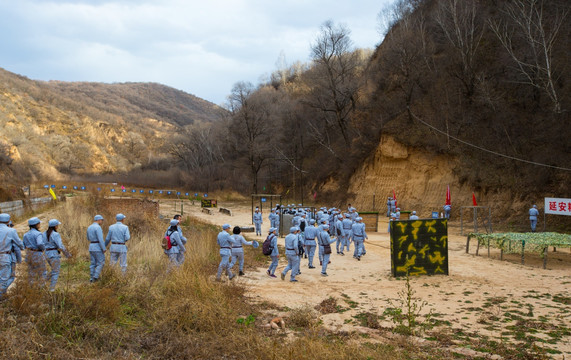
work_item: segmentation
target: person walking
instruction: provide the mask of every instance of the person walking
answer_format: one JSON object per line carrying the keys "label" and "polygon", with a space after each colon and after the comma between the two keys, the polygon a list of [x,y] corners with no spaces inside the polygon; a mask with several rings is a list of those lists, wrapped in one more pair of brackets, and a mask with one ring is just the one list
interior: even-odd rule
{"label": "person walking", "polygon": [[165,249],[164,252],[168,257],[170,261],[171,266],[180,266],[182,263],[178,261],[180,260],[179,253],[181,252],[185,252],[186,250],[185,246],[181,238],[179,233],[178,228],[179,221],[176,219],[172,219],[169,224],[169,228],[166,230],[165,235],[170,237],[171,245],[171,249]]}
{"label": "person walking", "polygon": [[[12,244],[11,265],[11,274],[9,279],[7,288],[15,281],[16,275],[16,266],[22,262],[22,258],[21,249],[17,246],[14,244]],[[14,225],[11,220],[10,222],[9,220],[8,227],[13,229]]]}
{"label": "person walking", "polygon": [[260,236],[262,235],[261,228],[263,221],[262,215],[258,208],[256,208],[253,217],[253,222],[255,225],[256,236]]}
{"label": "person walking", "polygon": [[130,238],[129,227],[123,223],[126,216],[120,213],[116,215],[117,222],[109,227],[105,243],[106,248],[110,242],[111,243],[110,250],[110,264],[114,265],[119,262],[123,274],[126,273],[127,267],[127,248],[126,243]]}
{"label": "person walking", "polygon": [[18,235],[16,230],[8,226],[10,222],[10,215],[3,212],[0,216],[0,300],[4,297],[11,282],[12,272],[12,256],[13,248],[17,246],[20,250],[24,250],[24,246]]}
{"label": "person walking", "polygon": [[29,231],[24,234],[23,239],[23,243],[26,250],[26,261],[28,269],[29,283],[32,284],[36,283],[41,284],[46,277],[46,263],[44,254],[45,246],[43,239],[43,234],[39,231],[41,222],[39,218],[33,217],[28,220]]}
{"label": "person walking", "polygon": [[259,247],[258,242],[254,241],[246,241],[244,237],[241,234],[241,229],[239,226],[235,226],[232,231],[233,233],[232,238],[236,241],[232,246],[231,255],[232,253],[232,258],[231,262],[229,266],[231,270],[237,261],[239,264],[239,276],[244,276],[244,254],[243,245],[249,245],[255,248]]}
{"label": "person walking", "polygon": [[178,264],[182,264],[184,263],[186,250],[187,238],[185,237],[184,236],[182,232],[182,228],[180,224],[182,219],[181,215],[176,214],[173,218],[173,219],[178,221],[177,229],[178,231],[180,240],[183,244],[185,248],[185,252],[179,252],[177,256],[177,260]]}
{"label": "person walking", "polygon": [[353,223],[351,219],[351,215],[350,213],[346,213],[345,215],[345,219],[342,220],[342,234],[343,238],[341,242],[342,246],[340,255],[344,255],[344,249],[346,248],[348,253],[349,251],[350,253],[351,233],[352,225]]}
{"label": "person walking", "polygon": [[363,243],[368,237],[365,231],[365,225],[362,221],[362,217],[356,217],[356,223],[352,225],[352,235],[355,248],[354,252],[353,257],[360,261],[363,254]]}
{"label": "person walking", "polygon": [[51,271],[49,276],[50,280],[50,291],[54,291],[59,277],[61,262],[61,257],[60,252],[63,252],[67,259],[71,257],[71,253],[68,252],[63,243],[60,235],[57,230],[61,223],[56,219],[51,219],[48,223],[49,228],[44,233],[43,240],[45,244],[45,254],[48,264],[50,265]]}
{"label": "person walking", "polygon": [[331,244],[336,241],[335,237],[331,238],[328,232],[330,226],[326,224],[323,227],[322,231],[319,232],[317,236],[319,245],[322,250],[323,257],[322,266],[321,276],[328,276],[327,271],[327,266],[328,266],[331,253]]}
{"label": "person walking", "polygon": [[220,281],[222,272],[225,270],[229,280],[232,280],[235,276],[231,271],[230,266],[231,248],[237,242],[230,236],[231,226],[228,224],[224,224],[222,227],[222,231],[218,234],[217,238],[217,242],[220,247],[220,251],[221,261],[219,265],[216,277],[216,281]]}
{"label": "person walking", "polygon": [[290,227],[290,234],[287,235],[285,239],[285,246],[286,250],[285,252],[288,262],[288,264],[281,274],[281,279],[284,280],[287,272],[291,270],[290,282],[297,282],[295,277],[299,272],[299,265],[300,261],[298,243],[298,234],[301,230],[296,226]]}
{"label": "person walking", "polygon": [[90,268],[90,282],[94,282],[98,281],[105,262],[105,255],[106,247],[101,226],[104,220],[104,218],[100,215],[94,215],[94,221],[87,229],[87,238],[90,244],[89,249],[91,263]]}
{"label": "person walking", "polygon": [[536,205],[533,205],[531,209],[529,209],[529,219],[531,224],[531,228],[532,232],[535,232],[536,231],[536,227],[539,214],[539,212]]}
{"label": "person walking", "polygon": [[273,277],[271,278],[276,278],[275,273],[278,265],[279,259],[279,253],[277,243],[278,238],[277,233],[278,230],[274,227],[269,229],[269,233],[268,237],[270,238],[270,247],[272,250],[270,257],[272,261],[267,271],[268,276]]}
{"label": "person walking", "polygon": [[311,269],[316,268],[313,265],[313,260],[315,255],[316,245],[316,238],[319,230],[315,226],[315,220],[309,220],[309,225],[305,229],[304,235],[305,241],[306,252],[308,256],[308,267]]}

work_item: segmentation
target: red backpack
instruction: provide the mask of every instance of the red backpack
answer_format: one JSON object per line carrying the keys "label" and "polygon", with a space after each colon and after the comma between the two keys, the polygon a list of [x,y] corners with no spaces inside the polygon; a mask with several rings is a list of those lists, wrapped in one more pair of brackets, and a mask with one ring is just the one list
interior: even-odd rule
{"label": "red backpack", "polygon": [[162,240],[161,247],[165,250],[170,250],[172,247],[171,238],[170,240],[170,235],[172,235],[172,231],[169,235],[168,231],[167,233]]}

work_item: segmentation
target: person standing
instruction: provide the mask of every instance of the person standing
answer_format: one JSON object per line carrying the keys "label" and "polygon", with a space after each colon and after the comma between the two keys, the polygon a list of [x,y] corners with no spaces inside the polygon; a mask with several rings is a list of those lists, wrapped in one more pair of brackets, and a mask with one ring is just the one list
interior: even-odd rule
{"label": "person standing", "polygon": [[400,212],[400,208],[397,208],[396,211],[395,216],[397,221],[400,221],[400,217],[401,213]]}
{"label": "person standing", "polygon": [[536,227],[539,214],[539,212],[536,205],[533,205],[531,209],[529,209],[529,217],[531,225],[531,229],[533,233],[534,232],[536,231]]}
{"label": "person standing", "polygon": [[332,240],[328,232],[329,228],[329,225],[324,225],[322,230],[317,236],[319,245],[322,249],[323,256],[321,276],[328,276],[326,271],[329,263],[329,259],[331,254],[331,243],[335,242],[335,236]]}
{"label": "person standing", "polygon": [[356,223],[352,225],[352,235],[355,248],[353,257],[360,261],[361,257],[363,253],[363,243],[368,237],[365,231],[365,225],[362,221],[362,217],[356,217]]}
{"label": "person standing", "polygon": [[130,238],[129,227],[123,223],[126,216],[121,213],[116,215],[117,222],[109,227],[105,243],[106,248],[109,243],[111,243],[110,250],[110,261],[111,265],[115,265],[119,261],[120,266],[123,274],[126,273],[127,267],[127,250],[126,243]]}
{"label": "person standing", "polygon": [[231,262],[229,266],[231,270],[236,263],[239,262],[239,276],[245,275],[243,271],[244,269],[244,254],[243,245],[248,245],[258,247],[256,240],[251,242],[245,240],[245,238],[240,234],[242,229],[238,226],[233,227],[233,233],[232,238],[236,241],[232,246],[231,254],[232,252],[232,258]]}
{"label": "person standing", "polygon": [[186,250],[185,246],[180,236],[178,229],[179,221],[176,219],[172,219],[169,224],[169,227],[165,233],[165,237],[169,235],[171,242],[171,249],[165,249],[164,252],[168,257],[170,261],[171,265],[180,266],[182,263],[179,262],[180,257],[179,256],[180,252],[185,252]]}
{"label": "person standing", "polygon": [[90,282],[98,281],[103,267],[105,263],[105,255],[106,247],[101,226],[104,220],[104,218],[100,215],[95,215],[94,221],[87,229],[87,238],[90,244],[89,246],[89,250],[91,262],[90,269]]}
{"label": "person standing", "polygon": [[392,196],[390,199],[390,204],[391,210],[389,210],[393,213],[397,212],[396,211],[396,201]]}
{"label": "person standing", "polygon": [[36,216],[28,220],[29,231],[23,236],[23,243],[26,250],[26,261],[28,268],[29,281],[31,285],[36,282],[41,283],[46,276],[46,265],[44,253],[45,247],[43,239],[43,235],[39,230],[41,221]]}
{"label": "person standing", "polygon": [[277,229],[273,227],[269,229],[268,237],[270,240],[270,247],[273,251],[270,253],[271,263],[267,271],[268,276],[273,277],[271,278],[276,278],[275,274],[279,261],[279,253],[277,243],[278,239],[277,234]]}
{"label": "person standing", "polygon": [[16,230],[8,226],[10,219],[10,215],[4,213],[0,215],[0,299],[3,298],[10,284],[10,279],[12,275],[12,251],[13,247],[17,247],[21,250],[25,248],[18,235]]}
{"label": "person standing", "polygon": [[[180,240],[183,244],[186,250],[187,238],[183,236],[182,229],[182,228],[180,224],[182,219],[181,215],[176,214],[173,218],[173,219],[178,221],[177,229],[178,231]],[[185,255],[186,251],[182,252],[179,252],[177,256],[177,260],[178,264],[183,264],[185,259]]]}
{"label": "person standing", "polygon": [[387,205],[387,217],[391,216],[390,215],[391,209],[391,199],[393,198],[389,197],[388,196]]}
{"label": "person standing", "polygon": [[50,219],[48,225],[49,227],[44,234],[43,240],[45,244],[45,254],[47,261],[51,268],[50,277],[50,291],[54,291],[59,277],[61,262],[60,252],[63,252],[67,259],[72,255],[68,252],[63,243],[60,235],[57,230],[61,223],[56,219]]}
{"label": "person standing", "polygon": [[288,262],[288,264],[281,274],[281,279],[284,280],[287,272],[291,270],[290,282],[297,282],[295,277],[299,272],[299,265],[300,261],[298,243],[299,236],[298,235],[300,231],[297,226],[290,227],[290,234],[287,235],[285,239],[285,246],[286,250],[285,252]]}
{"label": "person standing", "polygon": [[221,261],[219,265],[216,277],[216,281],[220,281],[222,272],[225,270],[229,279],[232,280],[235,276],[231,271],[230,266],[230,262],[231,252],[232,246],[236,244],[236,241],[230,236],[231,226],[228,224],[224,224],[222,227],[222,231],[218,234],[217,238],[217,242],[220,247],[220,251]]}
{"label": "person standing", "polygon": [[261,228],[263,221],[262,215],[258,208],[256,208],[253,217],[253,222],[255,225],[255,229],[257,237],[258,235],[260,236],[262,235]]}
{"label": "person standing", "polygon": [[444,216],[446,219],[450,219],[451,205],[447,205],[449,204],[445,205],[444,204],[443,210],[444,208]]}
{"label": "person standing", "polygon": [[315,226],[315,220],[309,220],[309,225],[305,229],[304,235],[305,241],[306,252],[308,256],[308,267],[311,269],[315,268],[313,265],[313,261],[315,253],[316,247],[316,240],[315,240],[317,236],[318,230]]}
{"label": "person standing", "polygon": [[416,211],[412,211],[412,213],[410,217],[409,216],[409,220],[418,220],[419,218],[416,213]]}
{"label": "person standing", "polygon": [[[22,262],[22,258],[21,249],[17,246],[14,244],[12,244],[11,265],[11,274],[9,279],[7,288],[15,281],[16,273],[16,266]],[[13,229],[14,225],[11,220],[10,222],[9,220],[8,227]]]}

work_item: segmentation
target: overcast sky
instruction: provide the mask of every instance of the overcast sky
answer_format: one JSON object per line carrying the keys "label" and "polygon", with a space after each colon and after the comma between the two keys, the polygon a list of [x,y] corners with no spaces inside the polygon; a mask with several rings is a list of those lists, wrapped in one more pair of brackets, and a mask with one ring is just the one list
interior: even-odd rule
{"label": "overcast sky", "polygon": [[320,24],[330,19],[349,28],[356,47],[373,48],[382,40],[377,30],[377,15],[382,8],[393,0],[361,0],[355,1],[317,0],[94,0],[0,0],[0,67],[32,79],[41,80],[116,82],[156,82],[174,87],[218,104],[224,103],[234,83],[241,81],[249,81],[255,84],[275,70],[277,61],[283,51],[287,65],[298,61],[309,62],[310,47],[319,33]]}

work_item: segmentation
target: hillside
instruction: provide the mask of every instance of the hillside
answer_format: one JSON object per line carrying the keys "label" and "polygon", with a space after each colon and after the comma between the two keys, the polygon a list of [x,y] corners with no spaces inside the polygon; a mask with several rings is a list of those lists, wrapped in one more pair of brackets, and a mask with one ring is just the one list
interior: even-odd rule
{"label": "hillside", "polygon": [[0,156],[1,167],[0,176],[4,184],[18,185],[40,179],[57,179],[71,175],[91,175],[129,172],[140,168],[151,167],[170,167],[170,160],[164,147],[181,129],[207,125],[219,120],[222,109],[211,103],[181,91],[159,84],[139,83],[117,84],[49,82],[35,81],[0,69]]}

